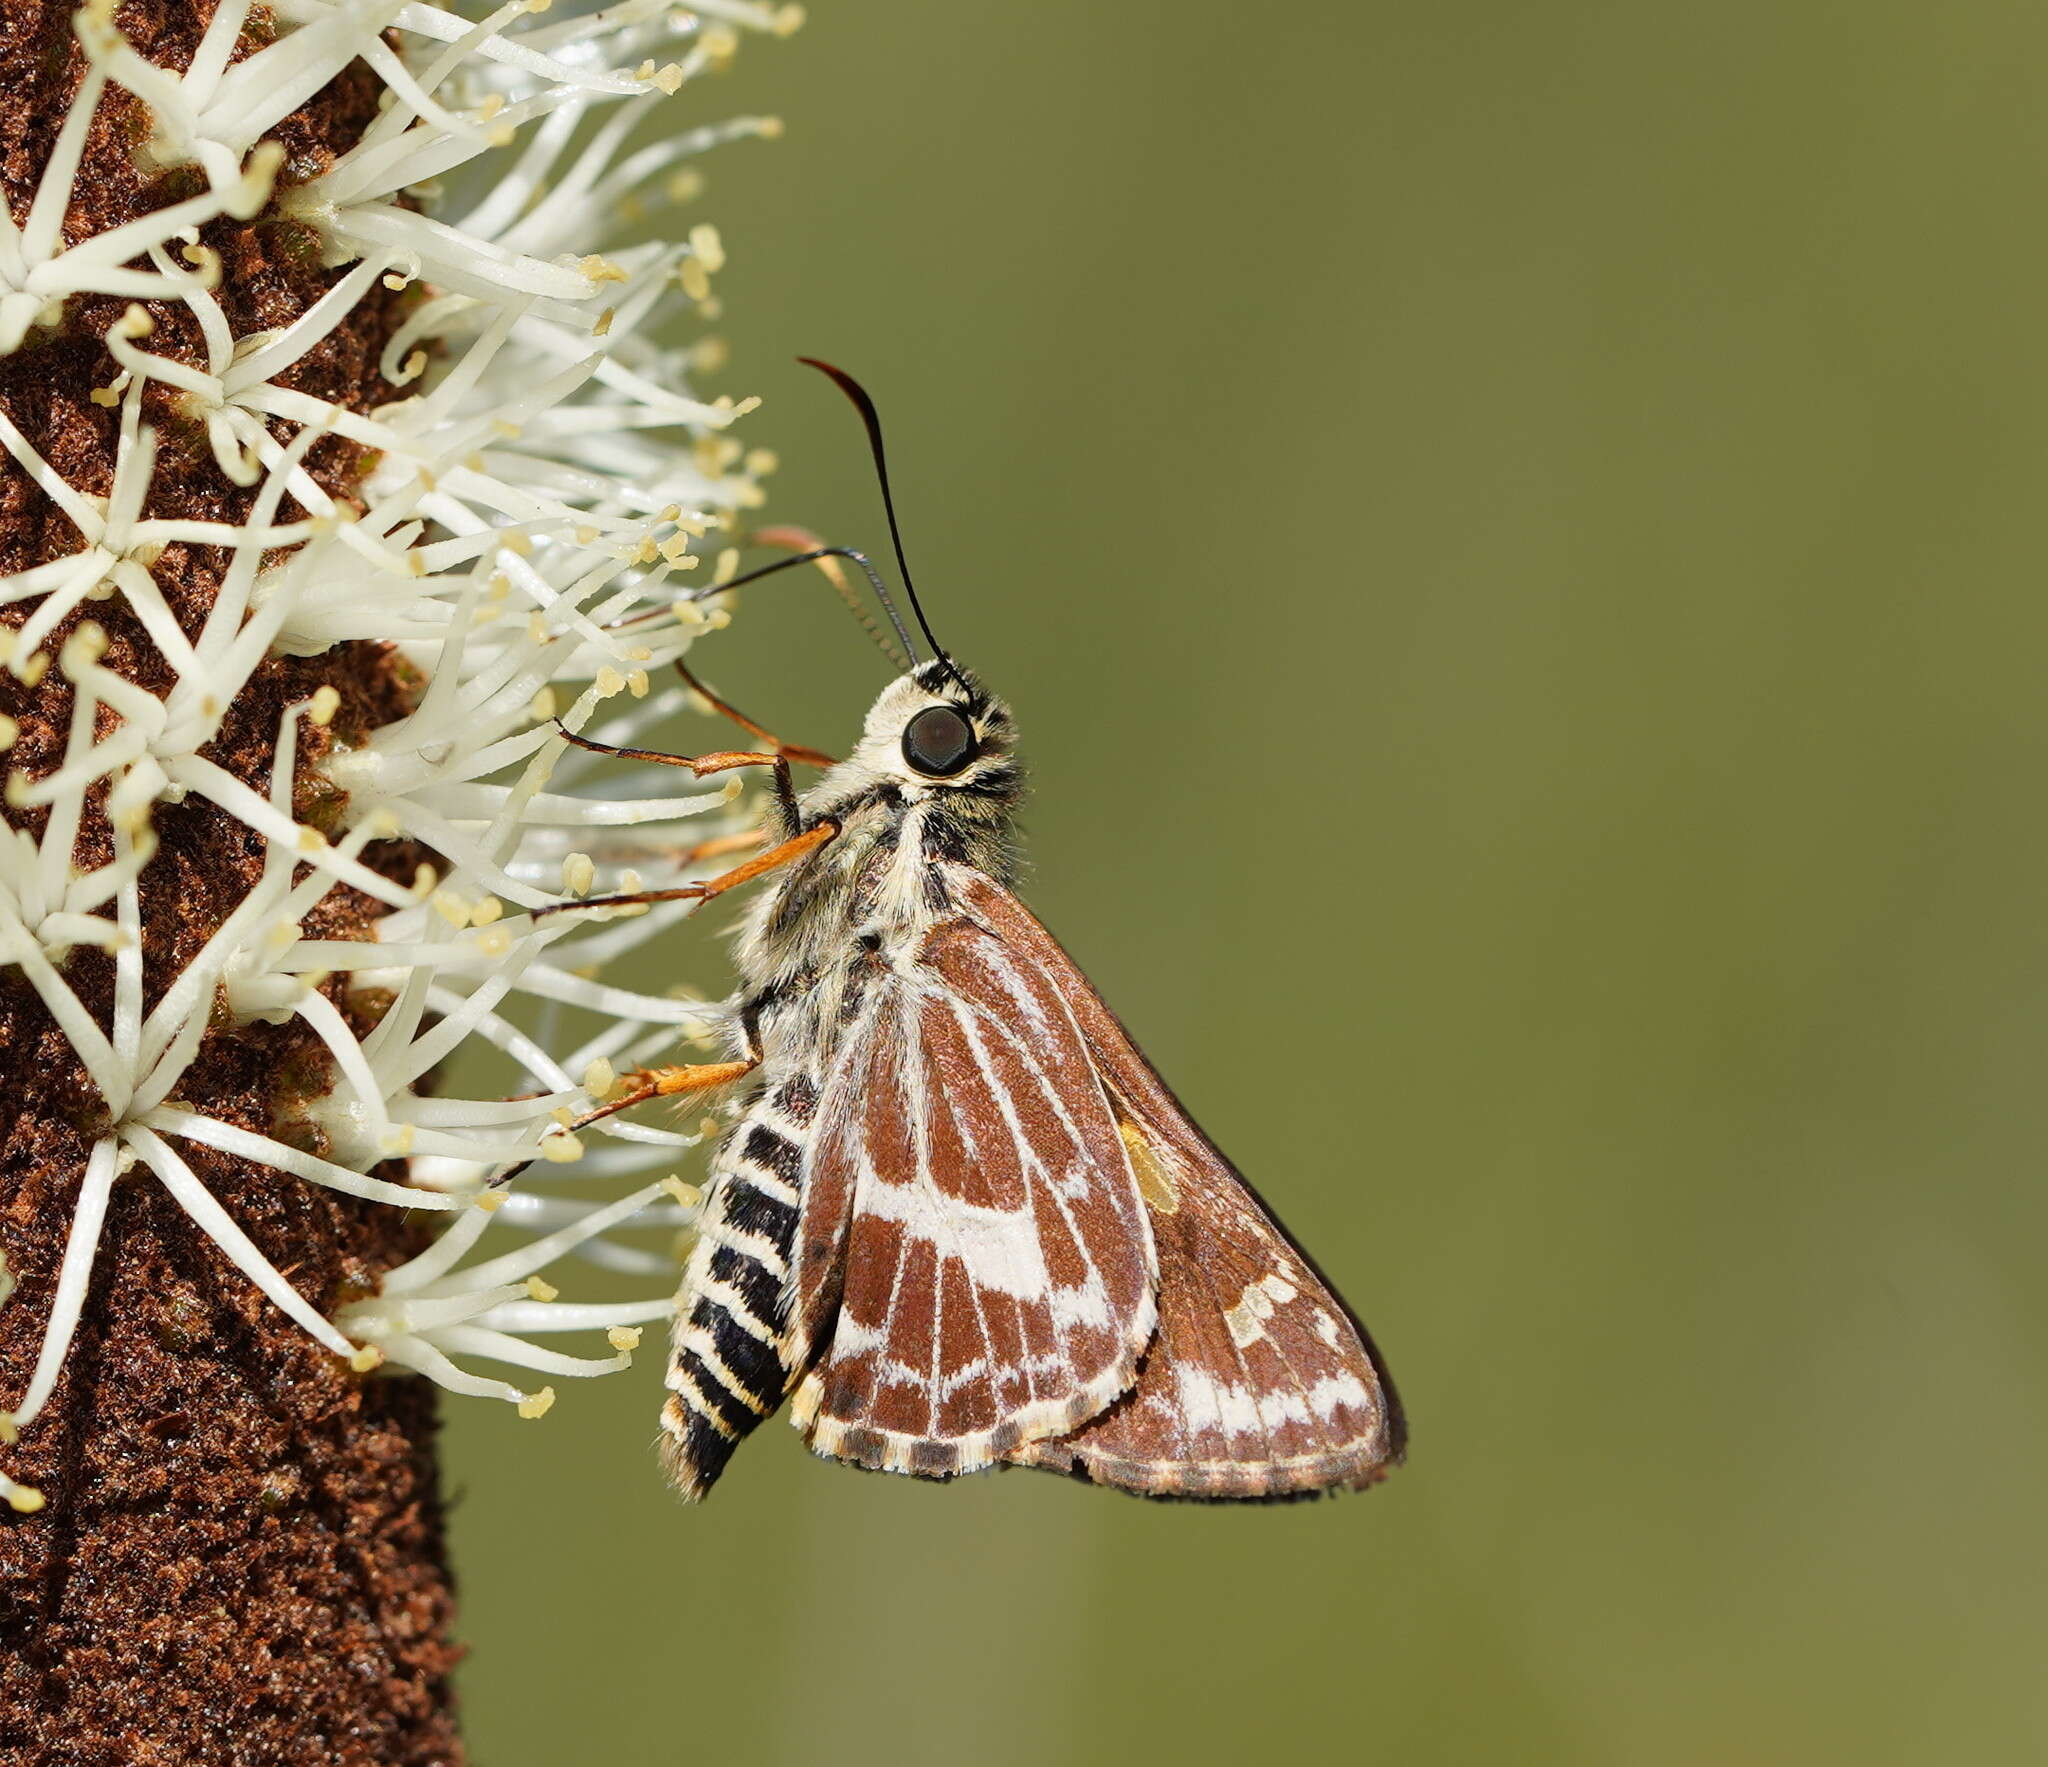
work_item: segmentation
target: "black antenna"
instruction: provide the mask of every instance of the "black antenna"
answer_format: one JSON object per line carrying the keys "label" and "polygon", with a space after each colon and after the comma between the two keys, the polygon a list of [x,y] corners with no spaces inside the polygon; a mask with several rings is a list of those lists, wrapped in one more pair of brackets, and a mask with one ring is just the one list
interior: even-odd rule
{"label": "black antenna", "polygon": [[848,547],[822,546],[749,570],[729,579],[700,587],[683,598],[691,602],[708,600],[729,590],[781,572],[828,558],[843,558],[856,564],[865,575],[903,648],[900,652],[873,625],[854,597],[846,595],[847,603],[878,646],[907,674],[914,667],[912,642],[889,593],[871,561],[863,554]]}
{"label": "black antenna", "polygon": [[936,659],[940,661],[963,690],[972,692],[957,666],[936,639],[915,590],[903,548],[888,475],[883,437],[878,413],[868,393],[850,374],[820,359],[799,356],[796,360],[815,368],[832,379],[856,406],[866,427],[904,590],[919,626]]}

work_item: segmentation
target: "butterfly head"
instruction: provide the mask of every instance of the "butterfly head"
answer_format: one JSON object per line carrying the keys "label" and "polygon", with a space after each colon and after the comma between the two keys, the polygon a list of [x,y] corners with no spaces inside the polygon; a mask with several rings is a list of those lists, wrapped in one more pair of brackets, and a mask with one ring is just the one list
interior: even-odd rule
{"label": "butterfly head", "polygon": [[992,801],[1005,807],[1017,797],[1022,780],[1014,755],[1014,726],[1008,708],[947,660],[933,658],[888,685],[870,710],[854,760],[867,773],[893,784],[907,803],[961,794]]}

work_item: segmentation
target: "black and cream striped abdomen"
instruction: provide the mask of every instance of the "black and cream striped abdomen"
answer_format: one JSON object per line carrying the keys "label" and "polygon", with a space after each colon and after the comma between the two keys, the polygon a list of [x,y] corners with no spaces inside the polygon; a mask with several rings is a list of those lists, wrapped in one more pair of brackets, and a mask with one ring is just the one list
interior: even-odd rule
{"label": "black and cream striped abdomen", "polygon": [[715,1156],[679,1294],[667,1380],[671,1395],[663,1408],[664,1456],[681,1491],[698,1498],[713,1484],[741,1439],[778,1408],[797,1371],[783,1366],[787,1287],[796,1231],[804,1150],[818,1096],[816,1083],[804,1073],[776,1072],[777,1063],[765,1061],[766,1078]]}

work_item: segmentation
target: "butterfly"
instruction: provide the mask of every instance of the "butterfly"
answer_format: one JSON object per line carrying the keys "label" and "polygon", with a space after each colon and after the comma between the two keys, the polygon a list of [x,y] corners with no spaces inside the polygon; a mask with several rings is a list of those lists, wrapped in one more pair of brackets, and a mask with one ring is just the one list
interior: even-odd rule
{"label": "butterfly", "polygon": [[[1004,1464],[1037,1467],[1155,1498],[1270,1499],[1372,1485],[1403,1457],[1406,1424],[1387,1369],[1356,1317],[1175,1098],[1087,978],[1011,889],[1021,777],[1011,712],[933,639],[904,565],[901,577],[932,655],[883,690],[845,760],[784,744],[707,692],[760,746],[687,757],[571,739],[590,749],[714,772],[761,765],[776,781],[765,850],[710,882],[584,904],[711,896],[768,877],[739,932],[731,1060],[639,1071],[601,1111],[741,1082],[745,1101],[713,1159],[677,1300],[662,1422],[665,1465],[685,1497],[704,1496],[748,1433],[784,1405],[815,1453],[864,1467],[939,1480]],[[873,401],[842,371],[811,361],[843,387],[866,421],[900,566],[902,551]],[[872,565],[850,549],[817,547],[740,579],[835,554],[860,563],[909,653],[910,638]],[[790,762],[824,766],[819,782],[798,794]]]}

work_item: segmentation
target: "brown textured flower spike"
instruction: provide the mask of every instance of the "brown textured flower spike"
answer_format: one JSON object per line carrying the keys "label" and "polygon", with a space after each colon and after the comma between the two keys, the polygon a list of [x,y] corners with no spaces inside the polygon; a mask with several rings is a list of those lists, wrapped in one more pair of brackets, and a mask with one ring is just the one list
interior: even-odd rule
{"label": "brown textured flower spike", "polygon": [[[567,899],[671,883],[678,857],[724,826],[725,792],[585,798],[590,764],[554,723],[626,745],[685,700],[649,679],[718,621],[689,600],[699,541],[759,498],[764,467],[726,433],[749,406],[690,389],[713,344],[664,349],[653,332],[675,306],[708,311],[723,248],[710,226],[614,250],[599,231],[721,140],[776,132],[762,117],[673,132],[627,155],[635,124],[731,57],[736,28],[788,29],[795,14],[724,2],[687,14],[643,3],[561,18],[529,0],[472,21],[430,4],[174,0],[68,8],[0,1],[0,1257],[0,1759],[58,1744],[82,1759],[453,1761],[444,1579],[426,1383],[375,1377],[396,1367],[542,1414],[553,1391],[474,1367],[574,1378],[624,1366],[642,1324],[668,1314],[673,1262],[611,1232],[688,1220],[659,1183],[593,1199],[586,1184],[666,1162],[697,1137],[611,1120],[571,1135],[628,1066],[703,1020],[703,1006],[601,978],[669,919],[536,914]],[[599,1306],[560,1301],[541,1269],[570,1251],[647,1277],[647,1299]],[[477,1097],[428,1084],[469,1048],[499,1053],[505,1084]],[[486,1189],[488,1173],[527,1162],[572,1191]],[[568,1009],[576,1035],[537,1036],[522,998]],[[563,1354],[533,1339],[594,1332],[608,1354]]]}

